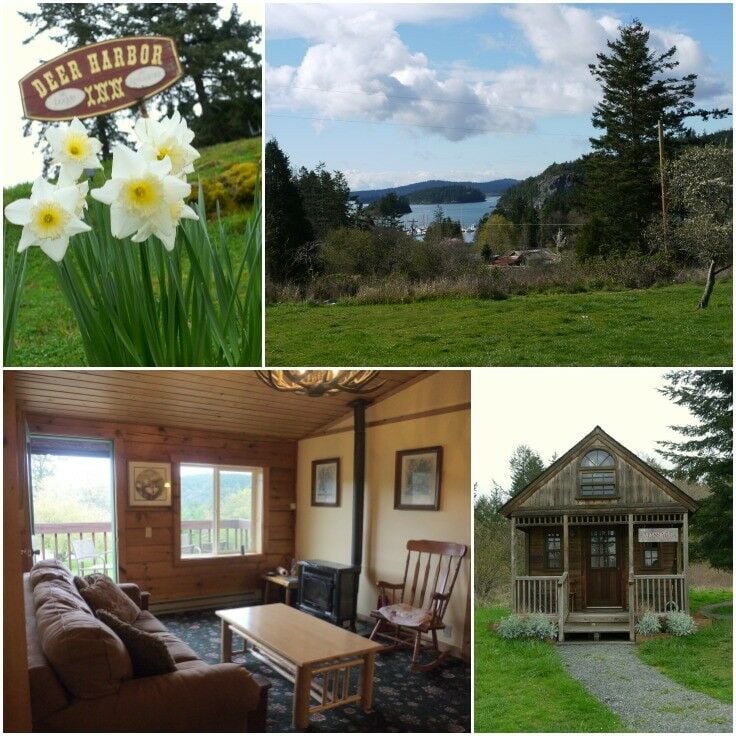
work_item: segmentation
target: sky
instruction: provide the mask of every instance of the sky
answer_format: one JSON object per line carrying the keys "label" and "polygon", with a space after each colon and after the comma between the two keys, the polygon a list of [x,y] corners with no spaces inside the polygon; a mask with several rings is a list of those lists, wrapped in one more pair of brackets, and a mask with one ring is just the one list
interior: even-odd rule
{"label": "sky", "polygon": [[489,491],[494,480],[506,489],[510,486],[509,457],[518,445],[525,444],[540,454],[545,464],[549,464],[554,453],[561,455],[573,446],[597,425],[638,456],[651,456],[668,465],[656,452],[658,440],[678,440],[683,438],[669,426],[693,423],[693,418],[687,409],[677,405],[656,390],[666,384],[663,370],[651,368],[548,368],[544,369],[496,368],[492,369],[474,369],[472,375],[472,478],[482,492]]}
{"label": "sky", "polygon": [[[503,177],[522,178],[538,173],[554,161],[571,160],[589,150],[590,114],[599,97],[599,87],[586,67],[616,34],[618,25],[637,16],[651,32],[650,45],[661,52],[676,44],[681,74],[698,73],[697,104],[706,107],[732,107],[732,4],[409,4],[372,4],[269,4],[266,13],[266,64],[267,135],[276,138],[294,166],[313,166],[323,160],[328,168],[343,171],[353,189],[393,186],[430,178],[480,181]],[[695,118],[692,126],[698,131],[730,127],[730,120],[705,123]]]}
{"label": "sky", "polygon": [[[2,159],[0,163],[4,186],[34,179],[41,174],[42,156],[34,149],[35,133],[28,137],[23,136],[23,114],[18,82],[26,74],[45,61],[69,50],[43,36],[24,46],[23,41],[32,34],[32,30],[18,14],[18,10],[32,10],[36,8],[36,3],[3,2],[0,6],[0,37],[2,41],[2,108],[0,112],[0,134],[2,138]],[[246,2],[224,2],[221,16],[229,17],[229,9],[234,4],[238,6],[243,18],[250,19],[263,27],[263,3],[250,0]],[[126,124],[126,130],[132,130],[132,124]],[[259,51],[263,53],[263,39]]]}

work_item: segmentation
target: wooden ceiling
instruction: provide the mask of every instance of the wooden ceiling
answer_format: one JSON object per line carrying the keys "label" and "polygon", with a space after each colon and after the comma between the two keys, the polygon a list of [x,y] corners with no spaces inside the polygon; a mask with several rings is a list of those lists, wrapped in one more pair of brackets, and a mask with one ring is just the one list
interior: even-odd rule
{"label": "wooden ceiling", "polygon": [[[15,371],[18,407],[29,413],[90,419],[220,431],[262,437],[302,438],[350,413],[349,403],[356,395],[347,393],[315,398],[277,392],[264,384],[252,370],[200,371],[166,370],[144,371],[108,371],[51,370],[47,371]],[[374,401],[395,392],[432,371],[383,370],[374,384],[378,386],[361,394]]]}

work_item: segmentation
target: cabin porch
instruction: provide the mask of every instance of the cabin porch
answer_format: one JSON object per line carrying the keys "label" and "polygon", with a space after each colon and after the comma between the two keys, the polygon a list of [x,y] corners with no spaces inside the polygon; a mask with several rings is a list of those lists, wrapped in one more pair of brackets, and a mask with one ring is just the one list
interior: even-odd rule
{"label": "cabin porch", "polygon": [[511,516],[512,552],[512,609],[515,614],[543,613],[558,623],[558,637],[561,642],[570,634],[627,634],[633,642],[636,617],[646,610],[662,615],[671,610],[688,610],[687,574],[688,566],[688,514],[682,511],[656,512],[642,510],[628,513],[604,513],[520,514]]}

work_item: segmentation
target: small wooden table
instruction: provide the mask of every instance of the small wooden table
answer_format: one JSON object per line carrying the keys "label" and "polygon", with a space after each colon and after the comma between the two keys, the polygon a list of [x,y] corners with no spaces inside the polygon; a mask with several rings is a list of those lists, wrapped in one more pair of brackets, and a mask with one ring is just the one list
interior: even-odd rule
{"label": "small wooden table", "polygon": [[285,591],[284,601],[287,606],[291,606],[291,591],[298,589],[298,577],[291,577],[280,575],[267,575],[265,574],[261,577],[264,581],[264,603],[268,603],[270,586],[275,585],[282,587]]}
{"label": "small wooden table", "polygon": [[[231,662],[233,632],[244,638],[245,651],[264,661],[294,684],[293,723],[297,728],[304,729],[308,727],[310,715],[351,703],[359,703],[364,712],[371,712],[373,696],[373,678],[375,653],[384,647],[380,644],[280,603],[216,611],[221,620],[221,661]],[[351,681],[351,674],[356,669],[359,675],[356,688]],[[311,704],[312,699],[317,701],[316,705]]]}

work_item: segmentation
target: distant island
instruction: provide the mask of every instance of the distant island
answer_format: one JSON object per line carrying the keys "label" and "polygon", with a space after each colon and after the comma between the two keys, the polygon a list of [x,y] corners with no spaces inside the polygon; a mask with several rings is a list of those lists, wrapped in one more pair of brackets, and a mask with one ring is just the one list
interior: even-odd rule
{"label": "distant island", "polygon": [[402,186],[371,190],[357,190],[351,192],[351,197],[364,204],[370,204],[391,193],[408,198],[411,194],[424,190],[447,187],[468,187],[476,189],[486,196],[501,196],[507,189],[516,184],[519,180],[507,178],[483,182],[436,180],[430,180],[408,184]]}
{"label": "distant island", "polygon": [[465,185],[456,184],[444,186],[424,189],[413,192],[406,196],[410,204],[449,204],[479,202],[484,202],[486,198],[486,194],[477,188]]}

